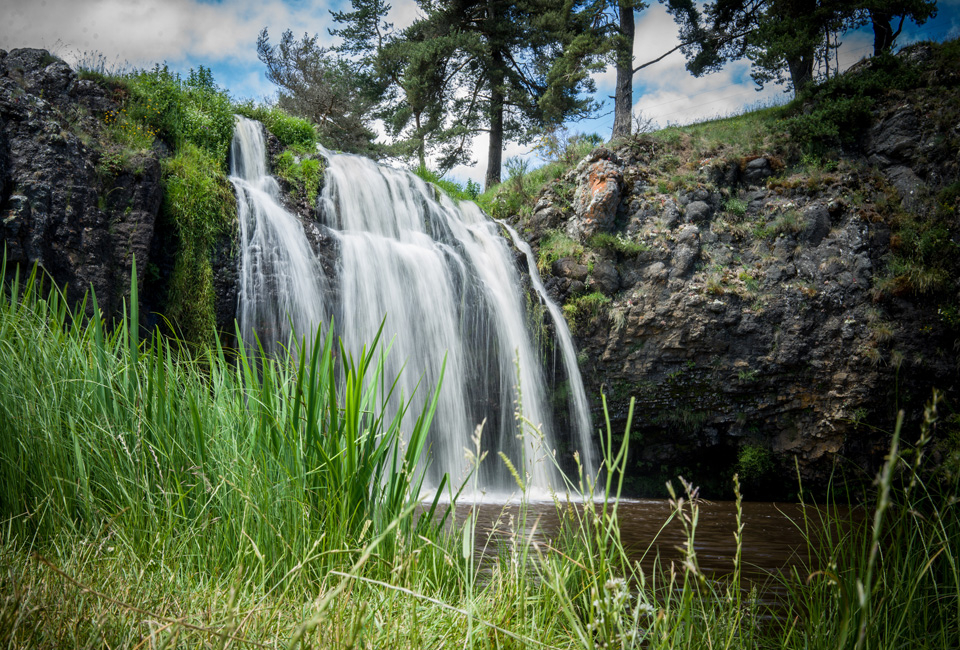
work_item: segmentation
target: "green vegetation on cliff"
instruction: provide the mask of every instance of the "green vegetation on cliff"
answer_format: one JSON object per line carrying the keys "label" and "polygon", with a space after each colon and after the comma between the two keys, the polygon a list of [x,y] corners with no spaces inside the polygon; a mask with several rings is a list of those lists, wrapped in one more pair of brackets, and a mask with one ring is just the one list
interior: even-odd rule
{"label": "green vegetation on cliff", "polygon": [[201,67],[184,78],[161,65],[150,69],[110,75],[99,69],[81,68],[77,76],[94,81],[106,88],[119,107],[105,116],[105,136],[96,145],[102,150],[99,168],[102,174],[114,174],[136,163],[136,156],[153,151],[160,153],[164,196],[158,227],[163,245],[173,257],[169,277],[162,288],[166,295],[160,309],[180,338],[193,344],[212,345],[217,325],[212,260],[217,250],[234,248],[236,206],[234,192],[227,178],[229,149],[236,113],[261,121],[284,148],[274,159],[275,173],[290,186],[292,198],[314,206],[323,181],[323,165],[316,152],[317,134],[314,126],[277,108],[246,103],[235,105],[225,90],[217,86],[209,70]]}
{"label": "green vegetation on cliff", "polygon": [[81,68],[77,76],[95,81],[109,89],[119,108],[106,116],[106,129],[111,141],[102,144],[101,168],[124,167],[134,154],[155,150],[160,152],[164,196],[158,226],[167,245],[174,249],[171,275],[167,283],[163,312],[183,340],[207,345],[212,343],[216,325],[211,258],[218,239],[230,239],[236,212],[234,195],[226,176],[228,151],[234,128],[234,107],[226,92],[217,87],[209,70],[201,67],[184,79],[163,65],[149,69],[107,76],[100,71]]}
{"label": "green vegetation on cliff", "polygon": [[217,238],[223,236],[236,221],[236,199],[222,169],[222,163],[209,152],[190,142],[181,146],[175,156],[161,161],[165,185],[163,214],[176,228],[179,243],[174,267],[167,290],[166,315],[185,341],[207,344],[212,343],[216,325],[213,307],[215,299],[213,285],[211,254]]}

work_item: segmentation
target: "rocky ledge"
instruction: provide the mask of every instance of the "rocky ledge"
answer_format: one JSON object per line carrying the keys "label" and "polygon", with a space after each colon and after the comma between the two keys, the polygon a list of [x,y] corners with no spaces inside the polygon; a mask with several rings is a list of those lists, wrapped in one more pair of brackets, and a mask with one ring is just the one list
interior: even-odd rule
{"label": "rocky ledge", "polygon": [[122,158],[100,145],[98,138],[107,117],[119,107],[106,89],[92,81],[80,80],[66,63],[41,49],[19,49],[8,52],[0,50],[0,238],[5,244],[8,271],[17,265],[25,272],[38,263],[66,293],[71,302],[79,301],[92,286],[102,311],[109,316],[117,314],[129,292],[130,271],[135,256],[143,279],[150,260],[151,245],[162,198],[159,155],[151,150]]}
{"label": "rocky ledge", "polygon": [[[610,149],[598,148],[577,167],[544,189],[531,212],[514,220],[535,244],[547,288],[564,308],[575,334],[596,423],[602,421],[600,393],[607,395],[615,432],[623,432],[630,398],[637,398],[631,442],[630,488],[636,495],[663,496],[664,482],[680,475],[703,486],[705,496],[729,496],[734,472],[739,472],[750,499],[782,498],[797,493],[797,467],[806,487],[824,488],[837,466],[869,478],[888,447],[898,409],[905,408],[909,424],[916,424],[934,387],[957,398],[960,339],[960,284],[918,260],[915,270],[900,268],[933,227],[940,245],[960,256],[957,209],[960,132],[956,71],[940,71],[936,87],[907,96],[892,94],[876,109],[871,125],[855,145],[834,158],[803,158],[788,142],[768,140],[760,147],[717,146],[704,158],[683,131],[635,137]],[[960,429],[946,411],[935,453],[950,453],[949,429]],[[923,284],[923,273],[940,273],[934,289]],[[924,62],[923,49],[905,54]]]}

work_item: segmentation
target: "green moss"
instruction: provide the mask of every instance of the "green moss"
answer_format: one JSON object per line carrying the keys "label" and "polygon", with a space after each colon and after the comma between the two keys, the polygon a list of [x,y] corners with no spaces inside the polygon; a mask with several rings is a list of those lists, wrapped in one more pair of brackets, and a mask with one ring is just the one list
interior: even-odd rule
{"label": "green moss", "polygon": [[305,151],[299,147],[285,149],[274,161],[274,173],[288,182],[294,189],[294,194],[304,197],[309,205],[315,204],[324,179],[324,165],[318,154]]}
{"label": "green moss", "polygon": [[665,411],[653,419],[654,423],[680,432],[693,433],[700,431],[709,418],[710,414],[708,412],[695,410],[691,408],[684,407]]}
{"label": "green moss", "polygon": [[571,330],[575,332],[598,317],[603,309],[611,303],[611,298],[599,292],[595,292],[575,297],[562,307]]}
{"label": "green moss", "polygon": [[765,478],[774,468],[774,461],[770,451],[758,445],[747,444],[739,449],[736,468],[742,482],[747,483],[755,483]]}
{"label": "green moss", "polygon": [[188,142],[175,157],[163,161],[162,168],[165,190],[163,206],[164,218],[175,227],[179,244],[166,301],[165,313],[178,329],[184,339],[199,343],[211,343],[215,328],[214,299],[211,259],[212,249],[217,237],[223,234],[231,224],[236,213],[235,197],[218,160],[212,154]]}

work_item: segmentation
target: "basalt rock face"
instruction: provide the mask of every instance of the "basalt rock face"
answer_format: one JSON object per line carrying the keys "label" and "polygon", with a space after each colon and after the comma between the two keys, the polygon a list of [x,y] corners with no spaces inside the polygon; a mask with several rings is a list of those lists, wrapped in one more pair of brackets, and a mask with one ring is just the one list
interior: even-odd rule
{"label": "basalt rock face", "polygon": [[[947,87],[952,99],[943,99],[944,88],[910,97],[896,97],[878,107],[872,127],[846,158],[813,168],[783,159],[783,151],[688,161],[686,177],[674,188],[656,173],[664,143],[640,136],[611,152],[602,150],[543,191],[530,217],[516,222],[535,245],[549,246],[548,232],[565,232],[584,246],[582,254],[562,257],[543,270],[545,284],[559,303],[573,305],[588,292],[600,292],[610,300],[591,320],[572,322],[595,422],[603,422],[599,394],[608,396],[614,432],[624,431],[630,397],[637,398],[632,429],[630,491],[643,496],[662,496],[664,483],[681,475],[701,486],[706,496],[730,496],[733,472],[739,471],[750,499],[785,498],[796,492],[796,465],[807,488],[825,488],[838,457],[854,462],[869,478],[887,450],[898,408],[905,408],[910,436],[934,387],[954,400],[960,395],[960,329],[956,318],[945,316],[944,303],[960,304],[960,285],[951,277],[937,299],[919,290],[899,290],[889,279],[903,219],[957,208],[942,205],[945,188],[959,187],[960,122],[945,130],[923,118],[938,110],[949,116],[960,104],[956,84]],[[612,221],[600,219],[580,208],[579,198],[597,189],[596,161],[602,161],[604,178],[623,178]],[[606,244],[591,246],[581,232],[607,232]],[[960,247],[960,224],[954,223],[948,237]]]}
{"label": "basalt rock face", "polygon": [[67,64],[43,50],[23,49],[0,53],[0,238],[5,244],[8,265],[18,265],[25,271],[37,263],[66,291],[70,302],[78,302],[92,286],[104,315],[117,315],[129,290],[131,268],[135,256],[141,274],[148,266],[155,224],[162,198],[159,157],[151,152],[120,161],[107,156],[91,142],[108,112],[118,108],[103,88],[91,82],[79,80]]}

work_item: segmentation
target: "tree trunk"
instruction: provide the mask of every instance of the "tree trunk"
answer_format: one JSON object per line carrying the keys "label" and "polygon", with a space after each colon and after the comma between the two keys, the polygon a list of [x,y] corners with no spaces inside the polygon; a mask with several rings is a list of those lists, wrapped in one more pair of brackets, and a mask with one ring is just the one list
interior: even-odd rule
{"label": "tree trunk", "polygon": [[814,53],[808,53],[788,61],[788,65],[795,96],[799,94],[803,89],[813,81],[813,71],[815,58]]}
{"label": "tree trunk", "polygon": [[426,137],[423,131],[421,123],[421,116],[419,112],[415,114],[415,120],[416,132],[418,140],[417,149],[419,165],[421,169],[426,169],[425,149],[425,139]]}
{"label": "tree trunk", "polygon": [[619,1],[619,31],[616,52],[616,69],[615,114],[612,132],[612,139],[627,137],[632,133],[632,102],[633,88],[632,84],[633,70],[633,51],[635,28],[633,7],[628,5],[624,0]]}
{"label": "tree trunk", "polygon": [[504,80],[503,63],[502,53],[494,52],[494,65],[490,78],[490,109],[489,120],[490,124],[489,135],[488,160],[485,181],[485,191],[501,182],[502,150],[503,152],[504,101],[502,85]]}
{"label": "tree trunk", "polygon": [[870,16],[874,33],[874,56],[878,56],[882,53],[892,48],[894,40],[894,31],[891,24],[892,14],[886,11],[870,9]]}

